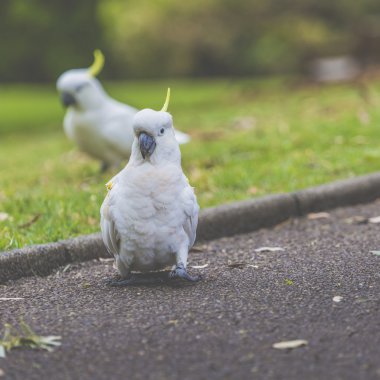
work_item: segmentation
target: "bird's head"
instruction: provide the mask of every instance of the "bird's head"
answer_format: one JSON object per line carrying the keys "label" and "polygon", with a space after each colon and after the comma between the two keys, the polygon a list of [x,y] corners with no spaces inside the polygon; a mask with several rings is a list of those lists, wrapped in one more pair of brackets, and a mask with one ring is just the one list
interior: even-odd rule
{"label": "bird's head", "polygon": [[66,107],[72,107],[83,110],[98,108],[105,96],[105,93],[100,83],[96,78],[102,69],[104,64],[104,57],[100,50],[94,50],[94,63],[87,69],[75,69],[64,72],[58,79],[56,86],[60,96],[62,104]]}
{"label": "bird's head", "polygon": [[150,109],[144,109],[138,112],[134,117],[133,125],[134,131],[136,137],[132,149],[132,156],[138,161],[149,161],[152,163],[156,163],[164,161],[180,162],[180,154],[179,145],[175,137],[172,116],[167,112],[170,96],[170,89],[168,89],[166,100],[164,105],[161,111],[157,111]]}

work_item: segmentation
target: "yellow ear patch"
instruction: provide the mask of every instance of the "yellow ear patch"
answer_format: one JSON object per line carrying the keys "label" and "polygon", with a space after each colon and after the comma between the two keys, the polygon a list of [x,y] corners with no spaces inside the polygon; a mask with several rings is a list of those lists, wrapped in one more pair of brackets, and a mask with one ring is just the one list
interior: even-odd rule
{"label": "yellow ear patch", "polygon": [[105,185],[108,191],[109,191],[113,188],[113,184],[112,181],[110,181]]}
{"label": "yellow ear patch", "polygon": [[88,72],[91,76],[95,77],[96,76],[100,73],[103,68],[105,59],[103,53],[98,49],[97,48],[94,52],[94,60],[93,64],[89,67]]}

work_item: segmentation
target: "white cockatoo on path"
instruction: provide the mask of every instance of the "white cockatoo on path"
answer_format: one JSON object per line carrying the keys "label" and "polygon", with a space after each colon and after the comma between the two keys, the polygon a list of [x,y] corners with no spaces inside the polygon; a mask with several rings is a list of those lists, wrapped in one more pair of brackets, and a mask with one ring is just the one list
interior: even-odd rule
{"label": "white cockatoo on path", "polygon": [[[66,135],[76,143],[82,151],[101,161],[103,171],[111,166],[118,167],[122,161],[129,158],[134,137],[132,122],[138,110],[132,107],[112,99],[104,90],[99,81],[95,78],[103,68],[104,62],[104,56],[98,49],[94,53],[95,61],[89,69],[75,69],[67,71],[60,76],[57,81],[57,88],[64,106],[68,108],[64,120],[64,128]],[[176,138],[180,144],[187,143],[190,139],[189,135],[175,130]]]}
{"label": "white cockatoo on path", "polygon": [[159,111],[148,109],[141,110],[134,116],[133,123],[134,140],[130,159],[126,167],[107,183],[108,192],[100,210],[102,235],[106,248],[115,258],[116,265],[122,277],[121,281],[111,281],[110,285],[128,285],[137,282],[131,271],[146,272],[159,270],[171,265],[175,266],[170,273],[169,278],[181,278],[191,281],[197,281],[200,277],[191,277],[186,270],[188,253],[195,241],[199,207],[194,192],[182,170],[180,149],[175,137],[171,115],[166,112],[169,100],[170,89],[163,109]]}

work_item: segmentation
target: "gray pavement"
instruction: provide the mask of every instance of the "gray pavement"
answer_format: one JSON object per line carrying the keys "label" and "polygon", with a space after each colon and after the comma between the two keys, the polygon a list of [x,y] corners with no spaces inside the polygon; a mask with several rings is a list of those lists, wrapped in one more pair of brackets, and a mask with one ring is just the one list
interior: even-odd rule
{"label": "gray pavement", "polygon": [[[110,261],[96,261],[73,265],[46,278],[30,277],[0,286],[0,297],[24,297],[17,301],[0,301],[0,323],[15,323],[21,315],[40,335],[62,335],[62,346],[51,353],[41,351],[20,349],[10,352],[6,359],[0,359],[4,379],[262,379],[380,379],[380,257],[369,252],[380,249],[380,224],[366,222],[353,217],[374,217],[380,215],[380,202],[332,211],[329,217],[311,220],[306,218],[290,220],[274,228],[218,240],[199,246],[197,251],[191,253],[189,265],[191,273],[202,273],[204,280],[196,284],[169,283],[129,288],[112,288],[104,285],[104,279],[117,275]],[[294,339],[306,339],[309,345],[291,350],[277,350],[272,347],[274,343]],[[258,252],[254,250],[263,246],[280,247],[285,251]],[[204,264],[209,265],[202,269],[190,268]],[[332,300],[335,296],[343,297],[339,303]]]}

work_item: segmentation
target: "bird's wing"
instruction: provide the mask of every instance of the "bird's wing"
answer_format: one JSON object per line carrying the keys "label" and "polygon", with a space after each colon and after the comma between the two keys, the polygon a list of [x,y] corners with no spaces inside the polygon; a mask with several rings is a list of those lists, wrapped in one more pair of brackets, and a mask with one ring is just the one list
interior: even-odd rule
{"label": "bird's wing", "polygon": [[67,111],[66,115],[65,115],[63,123],[64,131],[66,135],[69,139],[74,140],[74,132],[73,130],[74,126],[72,118],[72,115],[70,111]]}
{"label": "bird's wing", "polygon": [[185,212],[186,218],[183,227],[189,239],[189,250],[193,245],[196,238],[196,231],[198,222],[198,218],[199,208],[194,192],[193,188],[188,185],[184,190],[182,194],[182,198],[184,202],[185,208]]}
{"label": "bird's wing", "polygon": [[133,124],[133,117],[135,113],[124,107],[119,107],[113,111],[110,116],[104,124],[101,131],[102,135],[108,146],[122,156],[128,158],[130,154],[132,145],[134,139]]}
{"label": "bird's wing", "polygon": [[110,195],[108,193],[100,209],[101,219],[100,223],[102,236],[103,240],[108,252],[115,256],[119,254],[119,246],[120,240],[119,235],[114,222],[110,214],[109,209]]}

